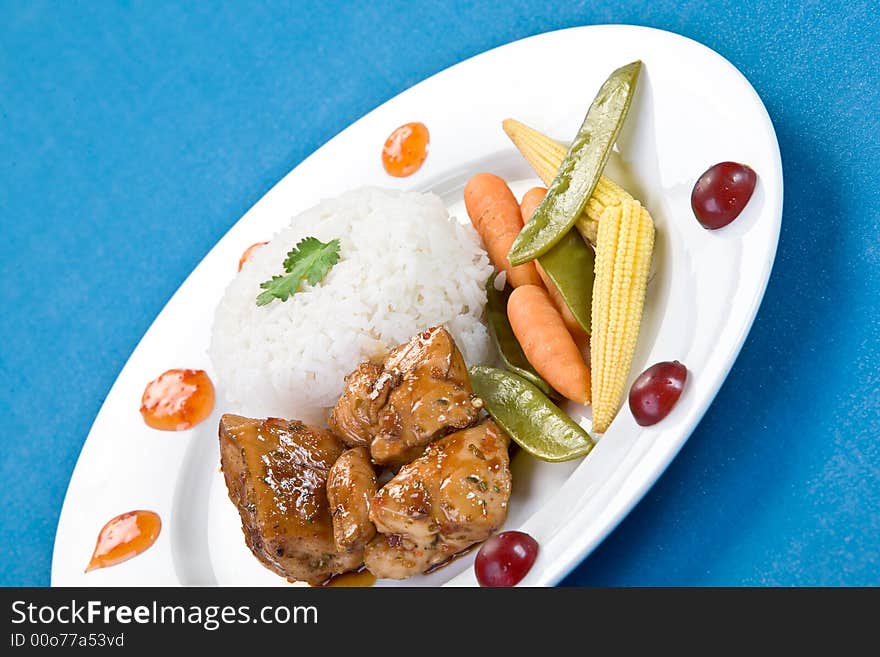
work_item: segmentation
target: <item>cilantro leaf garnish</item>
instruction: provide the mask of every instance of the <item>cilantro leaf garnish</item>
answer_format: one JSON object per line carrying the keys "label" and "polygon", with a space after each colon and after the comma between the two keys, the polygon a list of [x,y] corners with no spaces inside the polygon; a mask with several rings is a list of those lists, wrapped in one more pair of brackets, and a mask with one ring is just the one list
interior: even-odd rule
{"label": "cilantro leaf garnish", "polygon": [[289,251],[283,265],[286,274],[273,276],[271,280],[261,283],[260,288],[266,291],[259,294],[256,300],[258,306],[267,305],[277,298],[284,302],[299,290],[304,280],[313,285],[319,283],[340,259],[340,239],[334,239],[325,244],[313,237],[306,237],[299,242],[293,250]]}

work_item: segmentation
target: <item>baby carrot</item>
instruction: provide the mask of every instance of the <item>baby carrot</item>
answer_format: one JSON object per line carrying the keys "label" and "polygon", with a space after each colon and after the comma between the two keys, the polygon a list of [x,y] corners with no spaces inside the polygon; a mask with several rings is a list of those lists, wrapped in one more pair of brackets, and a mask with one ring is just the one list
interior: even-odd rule
{"label": "baby carrot", "polygon": [[548,189],[538,186],[527,191],[523,196],[520,204],[521,214],[524,221],[528,221],[534,211],[543,199]]}
{"label": "baby carrot", "polygon": [[508,318],[515,335],[530,363],[541,376],[562,395],[578,403],[587,404],[590,400],[591,382],[590,373],[573,338],[567,329],[563,320],[546,291],[541,286],[523,285],[513,290],[508,301]]}
{"label": "baby carrot", "polygon": [[541,281],[534,264],[530,262],[514,267],[509,263],[507,256],[511,245],[523,227],[519,204],[504,180],[492,174],[480,173],[470,179],[464,189],[464,198],[467,211],[473,225],[482,239],[491,260],[496,269],[506,271],[508,280],[513,287],[524,285],[540,285]]}
{"label": "baby carrot", "polygon": [[[542,268],[538,259],[532,262],[535,262],[538,273],[555,306],[560,313],[567,328],[578,343],[586,340],[586,333],[572,313],[558,289]],[[525,193],[520,204],[521,214],[524,223],[527,223],[533,213],[547,192],[546,188],[536,186]]]}

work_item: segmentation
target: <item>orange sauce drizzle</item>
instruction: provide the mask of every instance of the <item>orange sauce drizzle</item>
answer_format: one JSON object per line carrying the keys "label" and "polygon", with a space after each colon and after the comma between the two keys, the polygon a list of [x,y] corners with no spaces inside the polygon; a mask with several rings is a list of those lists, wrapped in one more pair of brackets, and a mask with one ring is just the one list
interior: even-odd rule
{"label": "orange sauce drizzle", "polygon": [[249,261],[257,250],[263,246],[269,243],[264,241],[262,242],[257,242],[249,246],[243,253],[240,258],[238,265],[238,271],[241,271],[245,263]]}
{"label": "orange sauce drizzle", "polygon": [[394,130],[386,140],[382,152],[382,163],[387,173],[392,176],[399,177],[405,177],[413,174],[420,168],[427,157],[430,137],[427,127],[421,122],[411,122],[403,125]]}
{"label": "orange sauce drizzle", "polygon": [[161,531],[161,518],[153,511],[137,510],[118,515],[106,523],[99,533],[95,548],[86,572],[115,565],[137,556],[153,545]]}
{"label": "orange sauce drizzle", "polygon": [[140,411],[146,424],[155,429],[169,431],[178,431],[188,429],[207,418],[212,412],[214,405],[214,387],[208,375],[202,370],[180,369],[173,369],[167,371],[147,385],[143,394]]}

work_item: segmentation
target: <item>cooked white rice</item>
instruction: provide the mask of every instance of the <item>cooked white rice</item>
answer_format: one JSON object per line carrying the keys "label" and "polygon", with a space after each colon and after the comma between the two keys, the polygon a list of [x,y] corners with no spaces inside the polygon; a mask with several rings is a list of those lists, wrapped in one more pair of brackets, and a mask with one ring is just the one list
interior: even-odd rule
{"label": "cooked white rice", "polygon": [[[215,315],[210,353],[220,391],[228,402],[226,409],[252,416],[279,416],[321,423],[341,393],[346,375],[365,359],[378,356],[425,328],[443,324],[451,331],[468,364],[487,361],[491,350],[482,317],[486,300],[484,284],[492,269],[475,230],[450,218],[440,198],[433,194],[404,193],[368,187],[328,200],[292,219],[291,224],[255,253],[227,289]],[[279,299],[259,308],[255,303],[260,283],[281,272],[286,253],[308,235],[325,242],[338,237],[341,243],[341,260],[317,286],[308,286],[282,303]]]}

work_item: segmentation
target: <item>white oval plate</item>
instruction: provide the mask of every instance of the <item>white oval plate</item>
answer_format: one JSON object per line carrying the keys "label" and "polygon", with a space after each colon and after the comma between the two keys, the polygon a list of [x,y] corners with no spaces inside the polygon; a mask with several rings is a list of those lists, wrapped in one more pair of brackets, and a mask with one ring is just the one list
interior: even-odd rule
{"label": "white oval plate", "polygon": [[[514,117],[563,139],[574,135],[594,94],[612,69],[638,58],[644,62],[639,91],[608,172],[626,185],[651,211],[658,227],[654,266],[632,377],[656,361],[678,359],[690,368],[686,390],[672,414],[656,427],[640,429],[625,406],[588,458],[563,464],[541,463],[520,453],[514,461],[514,491],[506,527],[528,531],[541,544],[538,560],[522,584],[555,585],[614,528],[657,479],[687,439],[720,388],[750,328],[766,286],[777,247],[782,211],[782,168],[775,132],[761,100],[745,78],[724,58],[696,42],[664,31],[628,26],[590,26],[543,34],[494,49],[439,73],[379,107],[335,137],[285,177],[252,208],[207,255],[163,309],[130,358],[107,397],[85,443],[68,490],[57,531],[52,570],[52,585],[287,585],[261,566],[245,547],[236,510],[228,500],[219,467],[216,425],[223,406],[221,389],[213,416],[193,430],[179,433],[154,432],[144,425],[138,412],[143,386],[168,367],[212,368],[206,354],[214,308],[234,273],[243,248],[271,236],[297,213],[346,190],[367,184],[439,193],[455,216],[466,219],[460,192],[468,177],[486,169],[509,179],[518,194],[537,181],[499,128],[503,118]],[[694,181],[712,164],[726,160],[746,162],[758,172],[758,188],[743,214],[730,226],[714,233],[701,229],[691,213],[689,198]],[[156,544],[143,555],[111,568],[83,573],[101,526],[117,513],[144,508],[159,512],[165,526]],[[391,179],[382,169],[378,152],[392,128],[413,120],[424,121],[431,131],[431,152],[420,172],[406,179]],[[473,553],[432,574],[401,582],[412,585],[474,585]]]}

